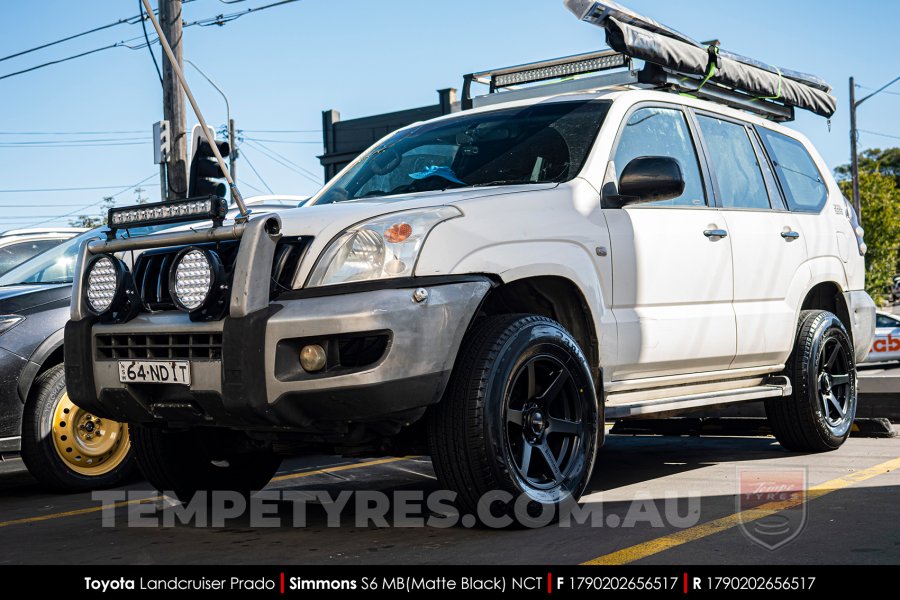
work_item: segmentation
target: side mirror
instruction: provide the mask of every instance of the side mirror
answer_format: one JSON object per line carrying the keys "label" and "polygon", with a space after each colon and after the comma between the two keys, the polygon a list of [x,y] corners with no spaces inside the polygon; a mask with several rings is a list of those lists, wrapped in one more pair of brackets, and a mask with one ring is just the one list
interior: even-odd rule
{"label": "side mirror", "polygon": [[685,183],[683,173],[677,160],[670,157],[651,156],[635,158],[626,165],[619,179],[617,195],[608,198],[613,206],[621,207],[628,205],[656,201],[669,200],[680,196],[684,193]]}

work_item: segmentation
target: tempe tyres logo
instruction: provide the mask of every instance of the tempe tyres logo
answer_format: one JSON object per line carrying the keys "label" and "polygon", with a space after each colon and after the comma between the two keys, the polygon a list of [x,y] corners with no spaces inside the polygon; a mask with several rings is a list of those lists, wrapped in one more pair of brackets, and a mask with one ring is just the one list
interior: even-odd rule
{"label": "tempe tyres logo", "polygon": [[743,468],[738,470],[738,485],[739,491],[736,501],[741,530],[748,539],[769,550],[776,550],[795,540],[807,523],[807,472],[805,468]]}

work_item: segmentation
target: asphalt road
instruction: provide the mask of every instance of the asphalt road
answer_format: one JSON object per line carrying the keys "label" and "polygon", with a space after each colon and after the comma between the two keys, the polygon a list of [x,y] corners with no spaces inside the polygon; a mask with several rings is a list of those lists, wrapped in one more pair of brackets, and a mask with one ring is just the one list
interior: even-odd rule
{"label": "asphalt road", "polygon": [[[165,514],[174,520],[172,505],[139,481],[130,487],[132,504],[115,509],[116,526],[104,526],[100,504],[88,494],[52,495],[41,490],[16,460],[0,463],[0,564],[42,563],[143,564],[191,563],[208,564],[272,563],[293,564],[535,563],[539,564],[612,563],[710,564],[725,563],[774,564],[899,563],[900,559],[900,439],[851,439],[837,452],[816,455],[788,454],[772,438],[608,436],[584,504],[603,514],[598,527],[589,523],[510,531],[456,526],[448,528],[356,526],[353,511],[344,512],[340,527],[329,527],[322,505],[309,504],[306,527],[293,527],[293,504],[275,504],[281,527],[252,527],[244,516],[217,527],[178,524],[165,527]],[[303,498],[316,491],[366,490],[428,492],[438,487],[428,458],[411,458],[350,461],[336,457],[317,456],[288,460],[268,491],[291,491]],[[761,532],[752,522],[740,525],[750,513],[737,503],[739,469],[776,469],[790,477],[807,476],[807,496],[762,506],[769,516],[790,515],[799,533],[789,544],[771,551],[750,540],[744,530]],[[666,512],[666,497],[681,497],[680,504],[670,503],[687,520],[679,523]],[[128,511],[141,511],[150,527],[128,527]],[[695,497],[695,512],[691,512],[688,497]]]}
{"label": "asphalt road", "polygon": [[[247,515],[228,520],[222,528],[179,523],[172,504],[140,480],[120,491],[126,504],[104,514],[100,501],[87,494],[52,495],[41,489],[18,459],[0,461],[0,564],[58,563],[137,564],[197,563],[202,564],[333,564],[498,563],[575,564],[583,562],[669,564],[789,564],[872,563],[897,564],[900,560],[900,437],[888,439],[851,438],[838,452],[816,455],[788,454],[770,437],[698,437],[608,436],[583,505],[601,517],[596,522],[507,531],[457,525],[450,527],[379,527],[357,524],[358,510],[344,510],[338,526],[329,526],[327,510],[312,494],[325,492],[335,499],[341,491],[380,491],[390,495],[386,521],[396,523],[393,515],[400,503],[396,492],[425,495],[439,489],[429,460],[421,457],[350,460],[329,455],[289,459],[267,490],[308,500],[305,527],[294,522],[296,504],[271,502],[281,526],[256,526]],[[787,544],[771,551],[750,538],[762,539],[745,505],[740,505],[739,472],[758,469],[806,477],[806,496],[769,506],[769,515],[789,523],[796,536]],[[900,373],[900,367],[871,366],[863,374]],[[114,525],[104,524],[104,515],[116,517]],[[140,510],[143,522],[132,518]]]}

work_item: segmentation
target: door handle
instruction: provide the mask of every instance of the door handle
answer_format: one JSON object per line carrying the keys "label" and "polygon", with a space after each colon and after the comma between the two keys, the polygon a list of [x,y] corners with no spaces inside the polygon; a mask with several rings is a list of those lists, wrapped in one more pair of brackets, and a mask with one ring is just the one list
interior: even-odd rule
{"label": "door handle", "polygon": [[703,233],[706,237],[711,238],[724,238],[728,236],[728,231],[721,229],[711,229],[709,230],[705,230]]}
{"label": "door handle", "polygon": [[798,232],[794,231],[787,231],[781,233],[781,237],[787,240],[795,240],[800,238],[800,234]]}

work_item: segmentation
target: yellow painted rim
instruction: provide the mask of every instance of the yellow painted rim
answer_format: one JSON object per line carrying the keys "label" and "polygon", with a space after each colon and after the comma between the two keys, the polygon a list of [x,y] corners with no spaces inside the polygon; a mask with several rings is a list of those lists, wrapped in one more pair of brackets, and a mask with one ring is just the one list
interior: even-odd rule
{"label": "yellow painted rim", "polygon": [[90,477],[100,476],[111,472],[125,460],[130,450],[130,440],[127,425],[112,420],[104,419],[83,410],[70,401],[67,393],[63,392],[59,398],[53,412],[52,433],[53,444],[57,454],[67,468],[80,475]]}

